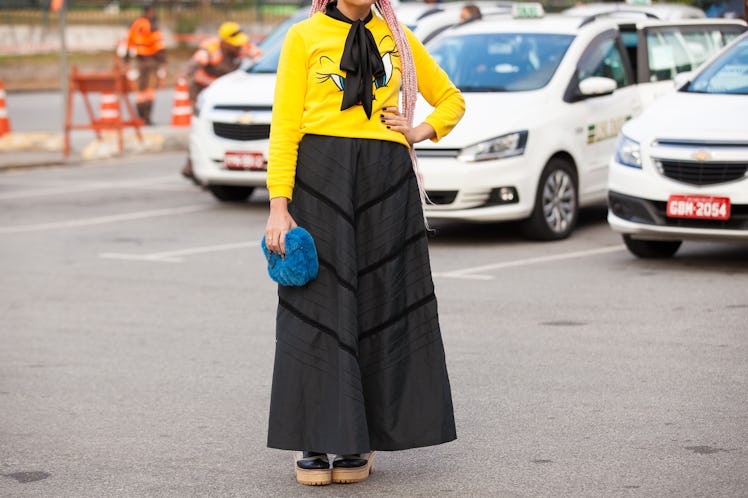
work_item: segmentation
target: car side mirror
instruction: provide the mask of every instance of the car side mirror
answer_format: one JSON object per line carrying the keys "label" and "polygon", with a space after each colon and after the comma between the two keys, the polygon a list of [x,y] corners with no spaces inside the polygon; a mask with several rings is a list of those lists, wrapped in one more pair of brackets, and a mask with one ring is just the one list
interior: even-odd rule
{"label": "car side mirror", "polygon": [[612,94],[617,89],[617,82],[611,78],[603,77],[587,77],[579,83],[579,90],[581,94],[586,97],[599,96]]}

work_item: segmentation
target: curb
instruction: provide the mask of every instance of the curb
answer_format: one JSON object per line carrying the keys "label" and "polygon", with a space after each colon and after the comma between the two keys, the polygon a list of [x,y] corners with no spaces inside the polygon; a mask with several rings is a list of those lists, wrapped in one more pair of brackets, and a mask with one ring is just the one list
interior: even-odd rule
{"label": "curb", "polygon": [[63,157],[63,134],[58,132],[11,132],[0,137],[0,170],[68,164],[78,164],[84,161],[96,160],[173,151],[188,151],[189,129],[166,128],[158,131],[142,131],[142,141],[138,140],[133,130],[123,131],[123,152],[118,151],[117,133],[109,131],[103,134],[101,139],[90,141],[76,133],[71,136],[71,153],[67,158]]}

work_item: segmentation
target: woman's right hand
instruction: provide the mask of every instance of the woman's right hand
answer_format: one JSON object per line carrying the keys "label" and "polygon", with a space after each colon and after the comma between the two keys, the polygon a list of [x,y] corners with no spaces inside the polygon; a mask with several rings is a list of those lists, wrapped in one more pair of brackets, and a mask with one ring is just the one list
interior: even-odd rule
{"label": "woman's right hand", "polygon": [[270,212],[265,231],[265,235],[266,245],[269,251],[279,254],[285,257],[285,236],[288,231],[298,226],[288,211],[288,199],[284,197],[277,197],[270,200]]}

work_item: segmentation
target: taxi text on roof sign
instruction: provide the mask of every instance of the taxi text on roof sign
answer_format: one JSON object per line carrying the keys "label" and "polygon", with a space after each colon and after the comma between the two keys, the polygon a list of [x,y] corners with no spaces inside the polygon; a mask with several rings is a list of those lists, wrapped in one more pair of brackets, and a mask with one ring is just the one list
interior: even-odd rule
{"label": "taxi text on roof sign", "polygon": [[515,18],[540,18],[544,16],[544,11],[542,5],[539,3],[526,2],[528,3],[516,3],[512,5],[512,16]]}
{"label": "taxi text on roof sign", "polygon": [[630,5],[641,6],[647,6],[652,4],[652,0],[626,0],[626,4]]}

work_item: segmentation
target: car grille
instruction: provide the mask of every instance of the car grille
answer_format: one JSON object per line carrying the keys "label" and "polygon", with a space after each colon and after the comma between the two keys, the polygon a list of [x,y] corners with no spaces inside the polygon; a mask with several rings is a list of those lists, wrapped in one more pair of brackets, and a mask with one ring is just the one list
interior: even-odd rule
{"label": "car grille", "polygon": [[244,141],[265,139],[269,138],[270,130],[270,124],[251,124],[247,125],[232,123],[213,122],[213,128],[215,135],[224,138],[234,140]]}
{"label": "car grille", "polygon": [[213,109],[216,110],[242,111],[248,112],[249,111],[272,111],[272,106],[241,105],[223,105],[219,104],[214,106]]}
{"label": "car grille", "polygon": [[416,153],[417,157],[422,158],[432,157],[449,158],[454,158],[459,157],[460,149],[421,149],[417,148]]}
{"label": "car grille", "polygon": [[662,174],[667,177],[680,182],[696,185],[711,185],[739,180],[745,177],[748,170],[748,163],[730,162],[706,162],[667,160],[660,160],[659,163]]}

